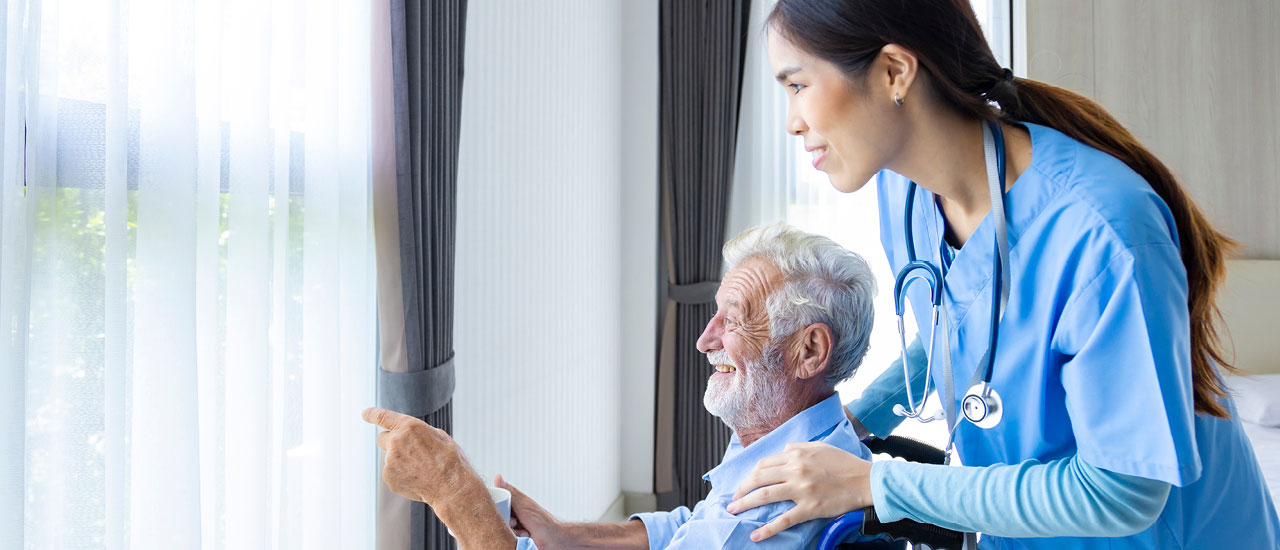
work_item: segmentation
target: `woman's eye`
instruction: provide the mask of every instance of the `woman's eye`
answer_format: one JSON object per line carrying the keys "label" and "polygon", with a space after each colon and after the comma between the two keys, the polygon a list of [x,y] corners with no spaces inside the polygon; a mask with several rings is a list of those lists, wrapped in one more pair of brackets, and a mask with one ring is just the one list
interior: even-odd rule
{"label": "woman's eye", "polygon": [[807,86],[804,86],[806,85],[796,83],[792,83],[788,85],[788,86],[794,89],[794,93],[799,94],[797,93]]}

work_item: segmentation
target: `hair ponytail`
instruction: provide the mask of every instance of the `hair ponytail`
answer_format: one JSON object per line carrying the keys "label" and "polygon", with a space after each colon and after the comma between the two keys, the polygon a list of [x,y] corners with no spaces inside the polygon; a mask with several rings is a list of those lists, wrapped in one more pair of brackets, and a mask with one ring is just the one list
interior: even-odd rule
{"label": "hair ponytail", "polygon": [[1119,159],[1146,180],[1171,211],[1177,228],[1181,257],[1187,273],[1194,411],[1226,419],[1230,413],[1219,401],[1228,394],[1214,364],[1232,373],[1214,322],[1221,317],[1214,301],[1217,288],[1225,276],[1225,255],[1239,245],[1213,227],[1176,180],[1172,173],[1099,104],[1074,92],[1033,80],[1013,78],[998,64],[988,46],[968,0],[778,0],[765,24],[799,47],[838,66],[851,76],[861,75],[885,44],[894,43],[913,51],[941,99],[962,112],[987,120],[1003,118],[1048,126]]}

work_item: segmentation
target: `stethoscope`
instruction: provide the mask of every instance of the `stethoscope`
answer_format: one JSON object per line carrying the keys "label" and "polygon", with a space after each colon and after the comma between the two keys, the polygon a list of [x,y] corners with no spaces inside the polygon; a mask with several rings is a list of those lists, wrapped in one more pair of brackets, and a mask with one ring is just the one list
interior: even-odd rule
{"label": "stethoscope", "polygon": [[[909,409],[899,404],[893,408],[895,414],[925,422],[947,418],[949,434],[947,449],[951,449],[957,425],[955,410],[955,394],[950,354],[949,336],[950,328],[944,299],[945,273],[939,265],[917,258],[913,233],[913,210],[917,185],[912,181],[908,188],[904,218],[908,263],[897,272],[894,289],[894,299]],[[960,404],[963,418],[980,428],[990,428],[999,424],[1003,415],[1002,400],[991,384],[1000,322],[1008,299],[1009,273],[1004,267],[1009,265],[1009,243],[1004,201],[1005,162],[1003,134],[998,122],[991,121],[983,124],[984,151],[992,206],[996,252],[993,256],[993,287],[991,295],[991,318],[988,348],[971,378],[967,391]],[[926,356],[925,386],[919,406],[914,400],[908,364],[904,324],[905,292],[910,283],[921,279],[928,284],[932,306],[930,340]],[[943,411],[925,416],[923,408],[928,396],[935,339],[940,331],[943,339]],[[940,260],[948,255],[947,245],[943,239],[939,246]]]}

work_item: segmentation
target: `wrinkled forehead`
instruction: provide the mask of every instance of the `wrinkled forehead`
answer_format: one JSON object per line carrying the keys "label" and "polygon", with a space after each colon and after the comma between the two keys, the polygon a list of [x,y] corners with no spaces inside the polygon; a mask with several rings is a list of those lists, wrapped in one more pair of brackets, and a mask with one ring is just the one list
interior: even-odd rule
{"label": "wrinkled forehead", "polygon": [[780,286],[783,280],[782,272],[771,262],[761,257],[752,257],[742,261],[731,269],[723,278],[715,299],[720,309],[737,309],[748,313],[765,311],[765,304],[768,296]]}

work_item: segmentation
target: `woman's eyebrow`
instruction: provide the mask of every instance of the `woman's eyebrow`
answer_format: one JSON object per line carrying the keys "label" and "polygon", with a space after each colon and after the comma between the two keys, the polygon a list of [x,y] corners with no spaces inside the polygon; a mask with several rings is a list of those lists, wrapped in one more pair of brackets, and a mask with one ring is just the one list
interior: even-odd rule
{"label": "woman's eyebrow", "polygon": [[784,82],[793,74],[801,70],[800,67],[795,66],[791,66],[783,69],[776,74],[776,78],[779,83]]}

